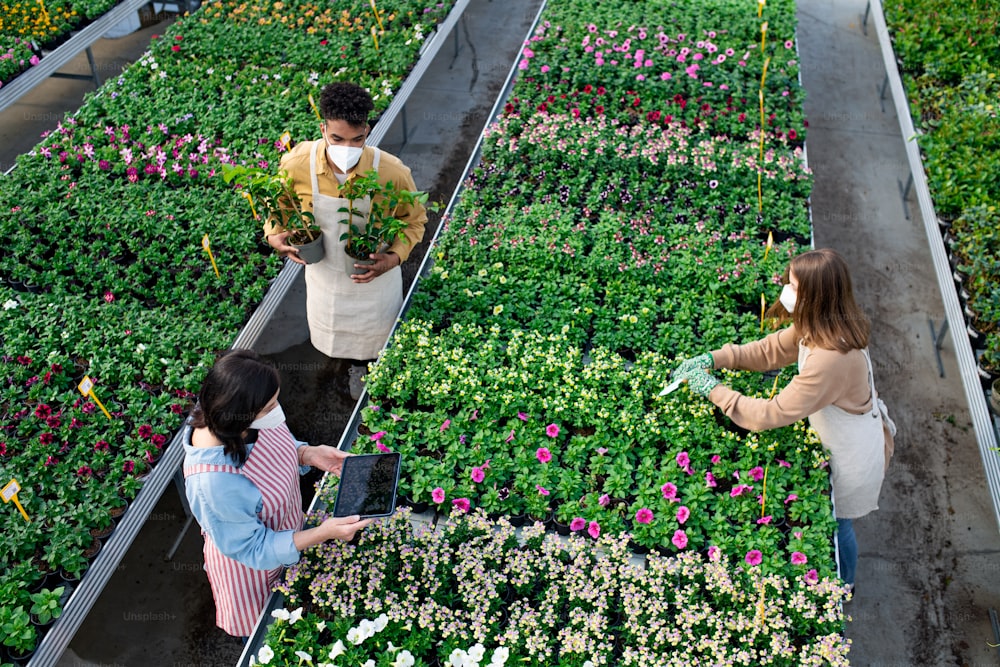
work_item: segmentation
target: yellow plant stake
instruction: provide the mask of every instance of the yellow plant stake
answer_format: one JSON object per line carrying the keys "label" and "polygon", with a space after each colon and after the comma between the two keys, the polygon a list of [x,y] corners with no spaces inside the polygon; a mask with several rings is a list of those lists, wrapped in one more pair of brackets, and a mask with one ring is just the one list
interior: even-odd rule
{"label": "yellow plant stake", "polygon": [[[763,261],[766,261],[769,251],[773,245],[773,232],[769,231],[767,240],[765,248],[765,253]],[[762,297],[763,299],[763,294]]]}
{"label": "yellow plant stake", "polygon": [[776,393],[778,385],[778,381],[780,377],[780,372],[775,378],[771,391],[768,398],[770,399],[773,398]]}
{"label": "yellow plant stake", "polygon": [[766,303],[765,296],[763,292],[761,295],[761,308],[760,327],[760,331],[763,332],[765,315]]}
{"label": "yellow plant stake", "polygon": [[374,44],[376,51],[380,50],[379,49],[378,41],[377,36],[377,32],[375,26],[371,26],[371,34]]}
{"label": "yellow plant stake", "polygon": [[322,122],[322,118],[319,110],[315,102],[311,93],[308,96],[308,100],[318,120]]}
{"label": "yellow plant stake", "polygon": [[88,376],[84,376],[83,380],[79,383],[78,388],[80,393],[91,398],[98,406],[109,420],[113,419],[105,407],[96,396],[93,391],[94,383]]}
{"label": "yellow plant stake", "polygon": [[245,191],[241,193],[243,197],[247,199],[250,205],[253,216],[255,220],[259,220],[259,217],[255,209],[252,196],[250,192]]}
{"label": "yellow plant stake", "polygon": [[764,22],[761,26],[761,52],[763,58],[766,40],[766,34],[768,27],[768,23]]}
{"label": "yellow plant stake", "polygon": [[[214,270],[216,274],[217,278],[221,278],[214,256],[211,250],[210,245],[208,234],[203,235],[202,244],[203,249],[207,252]],[[256,219],[256,213],[255,216]]]}
{"label": "yellow plant stake", "polygon": [[762,12],[766,3],[766,0],[758,0],[757,5],[758,3],[758,9],[757,7],[758,14],[758,18],[762,16]]}
{"label": "yellow plant stake", "polygon": [[374,14],[380,30],[384,30],[383,26],[378,9],[377,9],[375,0],[370,0],[370,4]]}
{"label": "yellow plant stake", "polygon": [[18,498],[18,492],[20,491],[20,487],[16,479],[11,479],[11,481],[5,485],[0,493],[0,496],[6,504],[13,501],[26,522],[30,523],[30,519],[25,511]]}

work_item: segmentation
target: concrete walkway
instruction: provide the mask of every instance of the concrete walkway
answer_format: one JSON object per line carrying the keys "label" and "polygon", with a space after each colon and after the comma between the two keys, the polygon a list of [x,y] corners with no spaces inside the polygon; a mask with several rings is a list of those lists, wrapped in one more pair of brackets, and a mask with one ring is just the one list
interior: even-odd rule
{"label": "concrete walkway", "polygon": [[949,336],[943,350],[945,378],[939,377],[928,319],[940,325],[944,315],[925,232],[913,196],[908,204],[913,219],[906,220],[896,180],[906,181],[908,172],[904,146],[891,98],[883,113],[878,94],[885,72],[872,22],[866,36],[862,29],[865,0],[799,0],[799,44],[809,130],[807,141],[809,162],[815,173],[813,207],[816,247],[832,247],[842,253],[851,265],[858,297],[873,323],[872,349],[877,385],[899,427],[896,454],[882,491],[880,510],[856,522],[860,553],[857,599],[848,605],[852,665],[1000,665],[987,610],[1000,605],[1000,539]]}

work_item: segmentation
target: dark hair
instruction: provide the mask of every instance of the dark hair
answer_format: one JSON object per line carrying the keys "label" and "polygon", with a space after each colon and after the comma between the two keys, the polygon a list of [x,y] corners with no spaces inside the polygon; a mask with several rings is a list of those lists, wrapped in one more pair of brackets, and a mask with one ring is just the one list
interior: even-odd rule
{"label": "dark hair", "polygon": [[869,321],[854,299],[853,287],[846,261],[832,249],[824,248],[802,253],[792,259],[785,274],[785,283],[789,281],[789,274],[794,272],[797,282],[796,301],[793,313],[789,314],[780,303],[774,305],[769,312],[785,319],[790,315],[798,330],[805,339],[825,349],[835,349],[843,352],[868,347],[870,328]]}
{"label": "dark hair", "polygon": [[200,390],[198,403],[193,411],[191,424],[193,428],[206,428],[223,443],[225,454],[236,461],[237,466],[243,466],[248,455],[243,433],[247,431],[256,417],[279,389],[279,375],[276,369],[264,362],[257,353],[250,350],[239,349],[227,351],[219,357],[205,379]]}
{"label": "dark hair", "polygon": [[321,91],[320,104],[321,114],[325,120],[343,120],[354,126],[367,126],[370,112],[374,109],[374,103],[369,92],[357,84],[345,82],[336,82],[325,85]]}

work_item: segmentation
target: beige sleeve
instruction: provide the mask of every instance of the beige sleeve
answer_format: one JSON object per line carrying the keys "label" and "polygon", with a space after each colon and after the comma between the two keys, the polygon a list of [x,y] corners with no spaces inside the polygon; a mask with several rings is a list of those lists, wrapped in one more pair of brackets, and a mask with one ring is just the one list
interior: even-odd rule
{"label": "beige sleeve", "polygon": [[[413,205],[400,205],[396,208],[394,217],[407,223],[406,227],[403,232],[405,239],[396,239],[388,250],[398,255],[401,263],[406,260],[413,249],[423,238],[427,219],[426,208],[420,204]],[[400,162],[387,176],[397,184],[400,189],[412,191],[417,191],[410,169]]]}
{"label": "beige sleeve", "polygon": [[776,428],[794,423],[836,402],[849,384],[849,364],[843,363],[844,355],[834,350],[817,349],[811,352],[808,363],[777,396],[770,399],[747,397],[722,384],[716,386],[709,395],[709,399],[737,424],[742,427],[754,431]]}
{"label": "beige sleeve", "polygon": [[742,370],[761,371],[773,370],[785,367],[797,360],[799,336],[794,325],[792,325],[756,341],[744,345],[726,344],[720,349],[711,352],[715,368],[726,368]]}

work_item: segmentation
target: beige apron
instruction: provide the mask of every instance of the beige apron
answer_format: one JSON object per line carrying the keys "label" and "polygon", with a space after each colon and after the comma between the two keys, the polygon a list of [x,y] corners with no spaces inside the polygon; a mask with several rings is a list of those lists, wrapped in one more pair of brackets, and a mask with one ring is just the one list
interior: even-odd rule
{"label": "beige apron", "polygon": [[[401,269],[396,267],[367,283],[355,283],[346,271],[344,258],[346,242],[339,239],[349,228],[344,222],[348,214],[338,209],[349,207],[349,200],[320,194],[316,169],[317,147],[324,142],[316,141],[311,148],[310,169],[314,219],[323,232],[325,256],[320,262],[305,266],[307,316],[312,344],[316,349],[330,357],[358,360],[375,359],[383,347],[396,320],[403,301]],[[354,201],[355,208],[366,214],[371,201],[367,198],[363,201]],[[381,151],[375,147],[373,167],[377,172]]]}
{"label": "beige apron", "polygon": [[[810,425],[817,433],[823,446],[830,452],[831,481],[834,495],[835,514],[838,519],[848,519],[859,518],[878,508],[877,502],[885,471],[885,437],[874,384],[872,368],[868,350],[862,349],[866,361],[871,395],[871,409],[860,415],[851,414],[834,405],[830,405],[809,416]],[[807,362],[810,350],[800,342],[798,360],[800,371]]]}

